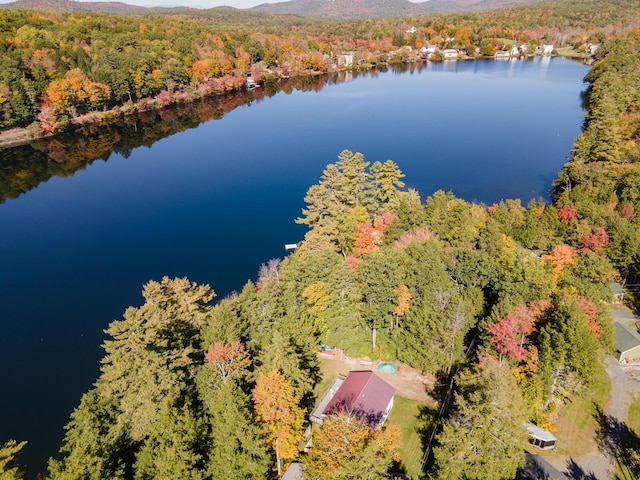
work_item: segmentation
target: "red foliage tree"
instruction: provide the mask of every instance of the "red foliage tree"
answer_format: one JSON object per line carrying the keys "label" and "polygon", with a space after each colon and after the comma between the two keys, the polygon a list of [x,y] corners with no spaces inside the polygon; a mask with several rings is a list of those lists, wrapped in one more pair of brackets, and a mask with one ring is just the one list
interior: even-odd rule
{"label": "red foliage tree", "polygon": [[351,256],[347,256],[346,258],[346,262],[355,270],[357,270],[359,265],[360,261],[357,257]]}
{"label": "red foliage tree", "polygon": [[579,252],[591,251],[597,254],[598,253],[609,244],[609,238],[608,234],[604,228],[600,227],[596,227],[592,233],[583,235],[582,240],[582,247]]}
{"label": "red foliage tree", "polygon": [[620,211],[620,216],[628,220],[631,220],[635,218],[635,208],[633,204],[629,203],[626,203],[621,206]]}
{"label": "red foliage tree", "polygon": [[170,93],[165,90],[163,90],[157,95],[157,99],[160,104],[163,108],[166,107],[171,104],[171,97]]}
{"label": "red foliage tree", "polygon": [[380,228],[382,232],[398,217],[396,215],[390,212],[384,212],[376,218],[376,228]]}
{"label": "red foliage tree", "polygon": [[558,210],[557,214],[559,219],[563,224],[568,225],[571,220],[577,220],[577,213],[576,208],[572,205],[565,205]]}
{"label": "red foliage tree", "polygon": [[577,302],[581,309],[585,314],[587,318],[587,322],[590,330],[595,338],[599,338],[602,326],[597,320],[598,316],[598,308],[596,304],[587,298],[582,296],[577,297]]}
{"label": "red foliage tree", "polygon": [[498,317],[495,323],[489,324],[486,329],[487,332],[490,336],[490,341],[495,349],[500,354],[501,360],[505,356],[513,360],[530,362],[535,355],[533,350],[525,347],[527,343],[526,336],[530,335],[535,329],[535,324],[549,306],[549,302],[545,301],[538,301],[527,306],[523,304],[516,306],[515,309],[504,317]]}
{"label": "red foliage tree", "polygon": [[205,363],[215,370],[223,381],[228,377],[234,376],[240,373],[251,364],[248,353],[240,341],[235,341],[228,345],[221,342],[217,342],[210,345],[204,356]]}

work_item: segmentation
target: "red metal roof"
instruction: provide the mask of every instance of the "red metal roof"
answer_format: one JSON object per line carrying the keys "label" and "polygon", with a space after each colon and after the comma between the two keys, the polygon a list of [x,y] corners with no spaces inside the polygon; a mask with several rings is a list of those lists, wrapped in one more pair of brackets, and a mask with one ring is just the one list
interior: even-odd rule
{"label": "red metal roof", "polygon": [[370,423],[375,424],[383,415],[394,395],[396,389],[391,385],[371,371],[352,371],[348,375],[340,387],[323,412],[326,416],[344,409],[353,411],[355,413],[362,414],[369,418]]}

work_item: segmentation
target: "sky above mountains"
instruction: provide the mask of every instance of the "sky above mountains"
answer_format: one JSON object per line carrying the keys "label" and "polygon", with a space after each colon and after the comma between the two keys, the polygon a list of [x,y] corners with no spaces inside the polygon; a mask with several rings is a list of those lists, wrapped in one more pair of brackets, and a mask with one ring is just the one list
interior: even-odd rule
{"label": "sky above mountains", "polygon": [[[146,7],[152,7],[161,6],[165,7],[180,6],[185,6],[199,8],[211,8],[221,6],[229,6],[242,9],[250,8],[265,3],[277,3],[284,0],[197,0],[116,0],[124,3]],[[0,0],[0,3],[9,3],[15,0]],[[414,3],[418,3],[425,0],[408,0]],[[89,1],[102,1],[100,0],[86,0]]]}

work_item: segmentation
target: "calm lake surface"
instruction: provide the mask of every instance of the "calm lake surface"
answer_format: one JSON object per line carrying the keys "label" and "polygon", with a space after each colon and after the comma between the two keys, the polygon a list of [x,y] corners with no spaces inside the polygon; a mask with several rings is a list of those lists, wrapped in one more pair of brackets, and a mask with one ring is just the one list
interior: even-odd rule
{"label": "calm lake surface", "polygon": [[[248,279],[255,279],[260,264],[285,254],[283,245],[301,240],[306,230],[293,222],[302,209],[307,188],[318,181],[324,167],[344,149],[362,152],[367,161],[393,159],[406,174],[405,183],[419,191],[423,199],[438,189],[449,190],[467,200],[491,204],[505,198],[546,198],[553,179],[561,168],[582,125],[585,65],[562,59],[537,59],[525,62],[481,61],[449,63],[370,73],[341,83],[333,80],[323,88],[281,90],[226,113],[222,119],[192,124],[179,133],[116,152],[99,151],[100,160],[70,170],[66,177],[45,175],[41,183],[13,189],[0,206],[0,421],[0,443],[10,438],[29,441],[21,461],[30,465],[30,474],[45,468],[46,458],[56,454],[70,413],[98,375],[104,328],[130,305],[140,305],[142,284],[165,276],[186,276],[194,281],[210,284],[220,297],[241,289]],[[34,167],[22,167],[9,178],[9,164],[38,156],[36,147],[0,151],[0,188],[7,190],[10,182],[35,176]],[[64,153],[38,163],[39,169],[66,168]]]}

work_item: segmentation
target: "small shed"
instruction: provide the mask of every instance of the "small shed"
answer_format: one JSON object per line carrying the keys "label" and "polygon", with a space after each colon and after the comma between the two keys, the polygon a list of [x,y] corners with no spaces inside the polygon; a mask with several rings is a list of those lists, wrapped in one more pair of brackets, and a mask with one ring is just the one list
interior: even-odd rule
{"label": "small shed", "polygon": [[524,425],[528,431],[529,439],[529,443],[533,446],[545,450],[551,449],[555,448],[556,442],[556,437],[550,432],[540,427],[534,425],[530,423],[525,422]]}
{"label": "small shed", "polygon": [[619,358],[619,362],[624,364],[640,360],[640,335],[635,327],[617,322],[615,322],[614,342],[617,349],[620,354]]}

